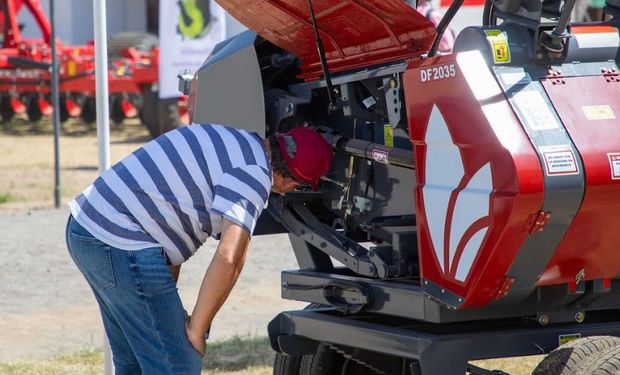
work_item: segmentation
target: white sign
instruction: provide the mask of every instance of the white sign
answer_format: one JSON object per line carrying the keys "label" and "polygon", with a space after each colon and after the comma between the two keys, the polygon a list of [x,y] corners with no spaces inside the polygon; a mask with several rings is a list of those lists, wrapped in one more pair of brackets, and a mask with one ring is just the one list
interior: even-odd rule
{"label": "white sign", "polygon": [[544,146],[539,148],[542,153],[545,161],[546,171],[548,176],[580,174],[573,150],[569,145],[559,145],[557,146]]}
{"label": "white sign", "polygon": [[609,153],[608,156],[610,164],[611,170],[611,176],[613,180],[620,180],[620,153]]}
{"label": "white sign", "polygon": [[192,72],[197,71],[211,52],[215,45],[224,39],[226,34],[226,15],[223,9],[212,0],[160,0],[159,34],[160,44],[159,77],[159,98],[179,97],[181,94],[178,89],[178,80],[177,75],[186,69]]}
{"label": "white sign", "polygon": [[524,118],[524,122],[533,130],[536,131],[559,128],[559,125],[556,119],[546,102],[538,91],[526,90],[515,93],[513,98]]}

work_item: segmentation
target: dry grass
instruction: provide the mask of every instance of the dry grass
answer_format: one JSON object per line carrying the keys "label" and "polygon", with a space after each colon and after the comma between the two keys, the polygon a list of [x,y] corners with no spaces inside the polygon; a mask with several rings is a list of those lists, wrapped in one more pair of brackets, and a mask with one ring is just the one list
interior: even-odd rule
{"label": "dry grass", "polygon": [[[274,356],[265,338],[235,338],[230,340],[209,345],[207,356],[204,361],[202,374],[223,375],[265,375],[272,374],[271,366]],[[100,375],[104,366],[103,352],[99,350],[84,350],[79,352],[64,355],[45,360],[35,361],[20,361],[8,363],[0,363],[0,374],[7,375]]]}
{"label": "dry grass", "polygon": [[[54,207],[54,153],[53,128],[49,121],[34,125],[18,119],[8,124],[3,124],[0,138],[0,212],[19,209],[43,208]],[[63,125],[60,140],[60,167],[61,205],[74,197],[92,182],[98,174],[98,153],[96,133],[94,126],[69,121]],[[127,121],[123,125],[112,126],[110,151],[112,163],[119,160],[150,139],[148,133],[140,123]]]}

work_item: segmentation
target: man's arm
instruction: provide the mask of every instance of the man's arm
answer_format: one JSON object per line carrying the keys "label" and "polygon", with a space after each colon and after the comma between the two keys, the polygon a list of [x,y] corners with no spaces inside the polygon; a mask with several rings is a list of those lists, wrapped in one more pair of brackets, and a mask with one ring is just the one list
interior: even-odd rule
{"label": "man's arm", "polygon": [[175,285],[178,281],[178,280],[180,273],[181,265],[171,265],[173,266],[169,266]]}
{"label": "man's arm", "polygon": [[194,348],[204,356],[205,350],[204,333],[208,330],[214,317],[230,293],[242,269],[245,259],[250,238],[249,234],[240,226],[224,218],[222,225],[222,233],[220,241],[214,256],[207,270],[201,285],[197,301],[187,327],[187,335]]}

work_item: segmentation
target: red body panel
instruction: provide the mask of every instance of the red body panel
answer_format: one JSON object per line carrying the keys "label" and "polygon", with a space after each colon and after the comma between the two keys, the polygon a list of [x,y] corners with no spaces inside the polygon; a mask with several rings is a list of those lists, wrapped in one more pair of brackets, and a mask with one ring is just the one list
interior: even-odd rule
{"label": "red body panel", "polygon": [[[537,155],[506,100],[478,52],[469,52],[464,54],[443,56],[423,61],[416,61],[410,64],[404,78],[404,85],[409,121],[410,136],[414,144],[417,184],[415,188],[419,253],[422,277],[460,297],[461,307],[482,306],[501,296],[507,283],[506,274],[520,247],[528,235],[528,222],[541,209],[543,197],[543,175]],[[476,201],[488,206],[484,214],[459,224],[460,217],[467,218],[470,214],[465,210],[455,208],[465,191],[469,191],[473,202],[470,208],[476,211]],[[485,233],[483,238],[473,254],[469,271],[459,277],[458,269],[469,241],[473,241],[476,233]],[[432,141],[439,152],[431,155],[429,128],[438,122],[437,109],[441,115],[449,132],[440,142]],[[442,194],[441,190],[450,193],[445,205],[437,204],[426,207],[430,194]],[[481,188],[483,184],[470,187],[486,167],[490,172],[489,186]],[[452,186],[428,181],[431,175],[435,179],[442,179],[458,170]],[[432,234],[432,225],[438,225],[443,240],[444,248],[436,249],[436,243],[443,241]],[[446,210],[445,220],[435,224],[428,218],[436,215],[437,210]],[[456,242],[450,239],[453,231],[457,231],[459,226],[466,229]],[[435,170],[428,170],[427,161],[438,157]],[[443,69],[449,77],[439,78],[434,68]],[[431,183],[442,186],[433,191]],[[440,160],[445,149],[446,160]]]}
{"label": "red body panel", "polygon": [[620,161],[617,157],[620,153],[620,76],[590,76],[590,77],[563,78],[564,84],[554,84],[549,81],[542,82],[545,88],[582,158],[586,179],[585,193],[581,207],[569,229],[546,268],[538,285],[544,285],[574,282],[577,274],[583,269],[587,280],[616,277],[620,271],[620,214]]}
{"label": "red body panel", "polygon": [[[436,31],[433,24],[401,0],[314,0],[312,2],[330,70],[334,72],[362,67],[421,55],[429,50],[436,35]],[[216,0],[222,7],[242,23],[276,45],[302,58],[302,76],[308,78],[319,78],[322,73],[307,0]]]}

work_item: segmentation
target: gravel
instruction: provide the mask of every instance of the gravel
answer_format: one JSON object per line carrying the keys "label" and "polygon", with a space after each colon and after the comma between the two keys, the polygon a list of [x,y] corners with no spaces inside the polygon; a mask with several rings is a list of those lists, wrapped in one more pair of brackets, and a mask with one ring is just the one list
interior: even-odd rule
{"label": "gravel", "polygon": [[[0,329],[0,361],[33,358],[37,359],[91,347],[101,347],[103,330],[95,300],[89,288],[67,253],[64,238],[64,230],[68,214],[66,208],[18,212],[0,213]],[[266,325],[279,311],[302,308],[303,303],[281,300],[280,295],[280,272],[285,269],[294,269],[297,265],[286,235],[258,236],[252,240],[244,269],[235,288],[214,322],[212,333],[213,342],[237,336],[267,336]],[[187,310],[191,312],[204,273],[214,252],[217,241],[210,240],[183,266],[178,286],[182,300]]]}

